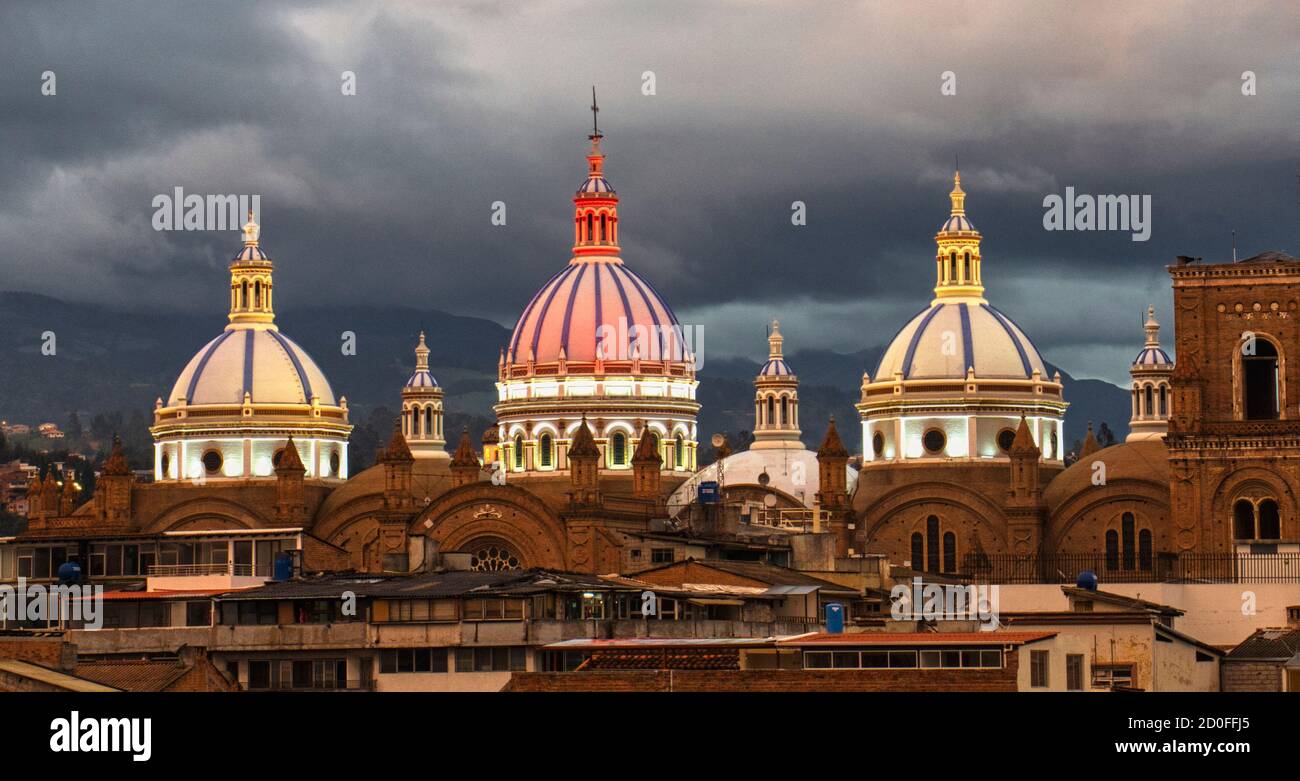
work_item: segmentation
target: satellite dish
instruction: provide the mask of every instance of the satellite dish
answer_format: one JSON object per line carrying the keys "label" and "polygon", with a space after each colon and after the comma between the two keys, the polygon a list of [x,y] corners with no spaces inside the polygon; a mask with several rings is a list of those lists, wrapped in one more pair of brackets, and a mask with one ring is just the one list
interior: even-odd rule
{"label": "satellite dish", "polygon": [[771,480],[770,476],[766,470],[762,471],[757,478],[760,485],[765,486],[769,484]]}
{"label": "satellite dish", "polygon": [[725,444],[726,439],[724,435],[720,433],[715,433],[711,438],[711,442],[714,447],[720,447]]}
{"label": "satellite dish", "polygon": [[773,494],[768,494],[764,496],[763,502],[766,507],[771,508],[776,506],[777,502],[777,497]]}

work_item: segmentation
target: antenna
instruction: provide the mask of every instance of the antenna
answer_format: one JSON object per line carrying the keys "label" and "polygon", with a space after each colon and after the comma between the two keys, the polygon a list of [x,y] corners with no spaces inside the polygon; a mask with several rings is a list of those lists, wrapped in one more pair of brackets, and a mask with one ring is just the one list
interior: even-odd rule
{"label": "antenna", "polygon": [[595,86],[593,84],[592,89],[593,101],[591,107],[593,115],[593,132],[592,137],[593,139],[602,137],[598,127],[598,117],[597,117],[599,109],[597,103]]}
{"label": "antenna", "polygon": [[1236,234],[1235,228],[1232,232],[1232,260],[1235,264],[1238,260],[1236,244],[1235,238]]}

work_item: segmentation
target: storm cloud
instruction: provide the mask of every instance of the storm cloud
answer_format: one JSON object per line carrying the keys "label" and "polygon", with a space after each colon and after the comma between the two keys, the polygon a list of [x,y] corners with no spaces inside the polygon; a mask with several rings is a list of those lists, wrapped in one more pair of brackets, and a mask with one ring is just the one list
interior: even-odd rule
{"label": "storm cloud", "polygon": [[[880,345],[931,298],[933,235],[945,217],[954,159],[959,155],[969,214],[982,233],[987,296],[1031,334],[1047,359],[1079,376],[1122,380],[1141,339],[1139,315],[1149,302],[1171,323],[1166,265],[1179,253],[1228,260],[1233,229],[1242,257],[1267,249],[1297,249],[1297,143],[1300,139],[1300,17],[1292,3],[1019,3],[545,2],[343,3],[6,3],[0,15],[1,87],[0,286],[126,308],[225,312],[225,264],[239,243],[237,232],[156,232],[150,225],[153,197],[183,186],[187,192],[261,194],[264,247],[277,262],[278,308],[333,303],[408,304],[512,322],[535,290],[567,261],[572,237],[570,197],[584,176],[591,86],[598,88],[609,179],[620,192],[623,257],[665,295],[684,322],[703,325],[711,355],[761,354],[766,321],[781,318],[790,350],[812,347],[852,352]],[[1043,229],[1043,198],[1071,186],[1079,192],[1151,195],[1151,240],[1135,243],[1128,232],[1050,232]],[[793,201],[807,204],[807,226],[790,224]],[[44,71],[57,75],[57,95],[41,94]],[[490,222],[495,201],[507,204],[506,226]],[[343,71],[356,73],[356,95],[340,91]],[[1242,95],[1243,72],[1255,73],[1257,95]],[[940,94],[944,71],[955,75],[956,94]],[[644,72],[654,73],[655,95],[642,94]]]}

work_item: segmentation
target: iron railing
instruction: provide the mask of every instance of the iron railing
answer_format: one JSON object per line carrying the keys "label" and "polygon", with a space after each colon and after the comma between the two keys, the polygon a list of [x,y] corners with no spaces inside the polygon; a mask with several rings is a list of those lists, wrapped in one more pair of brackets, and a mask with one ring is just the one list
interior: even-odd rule
{"label": "iron railing", "polygon": [[1245,554],[1239,553],[1156,553],[1145,556],[1109,556],[1104,553],[1065,553],[1030,555],[994,554],[968,554],[963,558],[961,570],[956,573],[944,573],[977,582],[1007,584],[1074,584],[1081,573],[1091,570],[1102,583],[1145,583],[1149,582],[1262,584],[1269,583],[1300,583],[1300,553]]}
{"label": "iron railing", "polygon": [[212,564],[149,565],[147,575],[155,577],[198,576],[220,575],[254,576],[254,568],[253,564],[219,563]]}

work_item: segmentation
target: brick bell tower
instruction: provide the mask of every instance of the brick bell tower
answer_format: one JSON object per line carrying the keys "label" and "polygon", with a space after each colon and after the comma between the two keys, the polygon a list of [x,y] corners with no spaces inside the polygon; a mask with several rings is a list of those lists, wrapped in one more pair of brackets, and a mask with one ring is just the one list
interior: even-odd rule
{"label": "brick bell tower", "polygon": [[1171,380],[1171,405],[1166,442],[1169,452],[1171,507],[1176,551],[1264,553],[1300,549],[1297,494],[1300,480],[1300,260],[1281,252],[1266,252],[1238,262],[1209,264],[1182,255],[1169,267],[1174,295],[1176,361]]}

